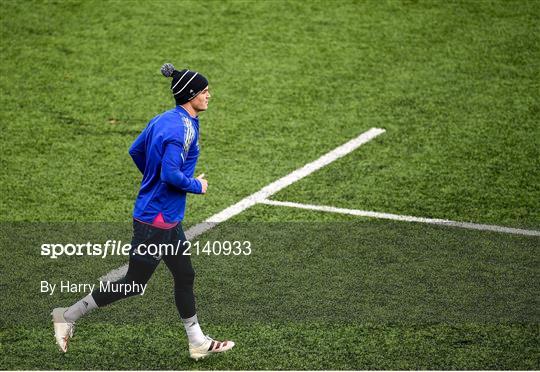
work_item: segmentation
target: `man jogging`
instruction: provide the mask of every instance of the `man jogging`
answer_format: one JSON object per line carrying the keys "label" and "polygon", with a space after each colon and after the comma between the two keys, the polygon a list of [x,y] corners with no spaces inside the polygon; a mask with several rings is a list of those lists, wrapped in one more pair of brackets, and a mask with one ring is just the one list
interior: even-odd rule
{"label": "man jogging", "polygon": [[[189,255],[184,255],[182,251],[176,252],[160,252],[151,256],[142,248],[154,244],[171,244],[176,247],[179,241],[186,241],[181,222],[184,217],[187,193],[205,194],[208,186],[203,174],[193,179],[196,164],[199,156],[199,123],[198,114],[207,109],[210,96],[207,79],[197,72],[185,69],[177,72],[172,64],[164,64],[160,70],[165,77],[172,77],[171,90],[176,102],[176,107],[153,118],[131,146],[129,152],[135,164],[143,175],[140,190],[134,206],[133,221],[133,234],[127,275],[101,290],[101,286],[73,305],[67,308],[55,308],[52,313],[56,341],[61,350],[66,353],[69,339],[73,336],[75,321],[90,311],[127,297],[140,294],[161,260],[163,260],[174,277],[174,294],[176,306],[184,324],[188,339],[190,357],[197,360],[211,354],[227,351],[235,345],[232,341],[216,341],[203,334],[198,322],[193,291],[194,273]],[[119,287],[134,288],[129,292],[104,289]]]}

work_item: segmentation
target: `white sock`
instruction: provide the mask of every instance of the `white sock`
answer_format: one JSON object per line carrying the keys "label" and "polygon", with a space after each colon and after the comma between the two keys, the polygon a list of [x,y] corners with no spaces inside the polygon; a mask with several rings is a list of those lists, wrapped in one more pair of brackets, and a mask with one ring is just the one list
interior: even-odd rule
{"label": "white sock", "polygon": [[89,294],[68,308],[64,313],[64,319],[69,322],[74,322],[76,321],[88,312],[98,307],[96,303],[91,294]]}
{"label": "white sock", "polygon": [[205,337],[200,327],[198,322],[197,315],[192,316],[194,317],[183,319],[182,318],[188,339],[190,344],[197,346],[201,345],[205,341]]}

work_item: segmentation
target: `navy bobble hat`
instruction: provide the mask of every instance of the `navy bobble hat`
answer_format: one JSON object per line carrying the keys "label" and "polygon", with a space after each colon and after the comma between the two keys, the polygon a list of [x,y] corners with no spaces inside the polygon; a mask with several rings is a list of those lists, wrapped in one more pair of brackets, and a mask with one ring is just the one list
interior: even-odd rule
{"label": "navy bobble hat", "polygon": [[186,69],[179,71],[176,70],[173,65],[169,63],[165,63],[161,68],[161,73],[166,77],[172,77],[171,86],[171,90],[177,105],[181,105],[193,99],[204,89],[208,86],[208,80],[202,75],[197,72]]}

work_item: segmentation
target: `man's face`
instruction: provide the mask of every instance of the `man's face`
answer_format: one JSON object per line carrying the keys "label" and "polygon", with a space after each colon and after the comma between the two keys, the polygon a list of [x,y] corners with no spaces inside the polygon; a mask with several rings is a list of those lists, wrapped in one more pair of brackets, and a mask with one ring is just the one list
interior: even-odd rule
{"label": "man's face", "polygon": [[203,91],[196,96],[191,102],[193,108],[198,112],[205,111],[206,109],[207,111],[209,98],[211,97],[208,87],[206,87]]}

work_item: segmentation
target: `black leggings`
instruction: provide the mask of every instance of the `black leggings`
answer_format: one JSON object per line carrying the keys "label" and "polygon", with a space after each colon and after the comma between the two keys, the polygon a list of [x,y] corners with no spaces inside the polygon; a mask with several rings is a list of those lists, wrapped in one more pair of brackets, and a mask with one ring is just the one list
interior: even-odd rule
{"label": "black leggings", "polygon": [[[112,283],[109,291],[101,290],[101,285],[91,293],[98,307],[105,306],[115,301],[141,293],[140,288],[147,283],[162,259],[174,277],[174,286],[175,302],[181,318],[190,318],[196,314],[193,287],[195,273],[191,264],[190,256],[183,254],[182,242],[187,241],[180,222],[176,227],[167,230],[159,229],[147,224],[134,220],[133,225],[133,236],[131,247],[128,270],[124,278]],[[162,255],[150,255],[151,249],[148,253],[146,249],[151,244],[159,245],[163,243],[168,244],[175,249],[161,250]],[[117,286],[121,284],[137,289],[126,293],[123,289],[115,292],[115,288],[125,288],[125,286]],[[176,253],[176,247],[180,247]]]}

